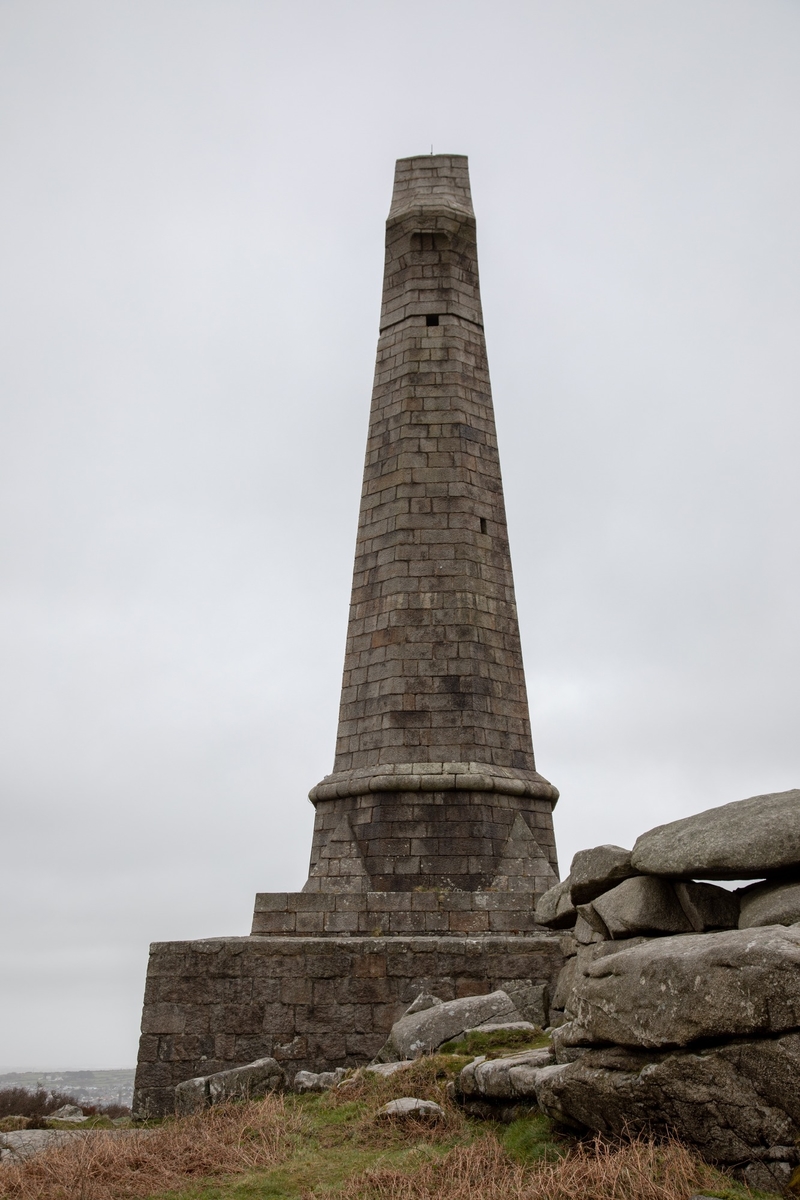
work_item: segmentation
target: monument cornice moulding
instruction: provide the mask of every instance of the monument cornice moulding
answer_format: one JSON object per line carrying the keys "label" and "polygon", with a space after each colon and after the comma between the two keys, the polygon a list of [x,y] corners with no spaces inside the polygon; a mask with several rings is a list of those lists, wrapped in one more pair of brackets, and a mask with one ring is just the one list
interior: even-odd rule
{"label": "monument cornice moulding", "polygon": [[309,798],[314,805],[322,801],[367,794],[371,792],[462,791],[489,792],[549,800],[554,808],[559,796],[558,789],[536,772],[521,772],[478,762],[454,762],[437,763],[419,763],[391,764],[355,771],[334,773],[327,776],[309,792]]}

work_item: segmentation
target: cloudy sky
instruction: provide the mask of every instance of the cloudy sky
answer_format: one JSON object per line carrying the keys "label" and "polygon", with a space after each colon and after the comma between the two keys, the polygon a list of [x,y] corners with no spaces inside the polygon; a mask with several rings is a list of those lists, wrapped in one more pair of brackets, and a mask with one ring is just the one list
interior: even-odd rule
{"label": "cloudy sky", "polygon": [[248,932],[255,890],[299,889],[305,877],[313,814],[305,794],[331,768],[381,284],[383,231],[396,157],[434,150],[470,155],[487,335],[538,766],[563,792],[555,817],[563,868],[577,848],[604,840],[629,845],[643,829],[705,807],[800,783],[798,591],[800,311],[800,5],[786,0],[3,0],[0,4],[0,760],[2,808],[0,1068],[133,1065],[149,941]]}

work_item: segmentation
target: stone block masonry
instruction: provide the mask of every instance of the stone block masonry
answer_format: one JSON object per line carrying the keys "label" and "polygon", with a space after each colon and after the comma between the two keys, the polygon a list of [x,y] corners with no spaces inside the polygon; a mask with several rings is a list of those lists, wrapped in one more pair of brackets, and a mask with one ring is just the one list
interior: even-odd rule
{"label": "stone block masonry", "polygon": [[542,932],[534,917],[535,893],[508,892],[442,893],[423,891],[413,892],[319,893],[265,893],[256,895],[252,935],[283,936],[311,935],[327,937],[406,935],[424,936],[494,934],[513,935]]}
{"label": "stone block masonry", "polygon": [[446,1000],[534,982],[547,982],[552,988],[564,961],[558,937],[546,934],[537,936],[423,937],[253,937],[153,944],[150,954],[133,1110],[141,1116],[158,1116],[173,1112],[175,1086],[182,1081],[269,1056],[277,1058],[291,1079],[297,1071],[356,1066],[371,1060],[383,1044],[394,1022],[420,991],[429,991]]}
{"label": "stone block masonry", "polygon": [[301,892],[257,895],[251,938],[160,944],[151,948],[134,1108],[151,1116],[172,1111],[175,1084],[272,1055],[290,1072],[365,1064],[383,1044],[393,1022],[421,990],[432,991],[443,999],[553,983],[563,961],[558,936],[541,934],[534,920],[535,901],[559,880],[551,812],[559,793],[535,768],[479,289],[476,229],[465,156],[425,155],[398,161],[386,233],[384,290],[363,482],[333,772],[309,792],[316,811],[308,878]]}
{"label": "stone block masonry", "polygon": [[[536,771],[517,616],[479,286],[476,231],[466,157],[441,154],[398,160],[386,234],[383,302],[365,462],[334,769],[310,794],[317,810],[310,875],[338,891],[345,876],[362,875],[361,890],[461,889],[469,892],[494,887],[517,814],[531,833],[524,853],[548,861],[550,884],[558,878],[551,812],[559,792]],[[526,870],[545,891],[548,874],[538,866]],[[331,838],[346,815],[352,836]]]}

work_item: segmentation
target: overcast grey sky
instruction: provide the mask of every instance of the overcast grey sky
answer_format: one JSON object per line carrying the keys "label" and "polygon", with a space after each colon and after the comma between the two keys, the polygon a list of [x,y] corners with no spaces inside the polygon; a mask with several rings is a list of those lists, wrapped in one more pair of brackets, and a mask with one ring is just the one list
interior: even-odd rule
{"label": "overcast grey sky", "polygon": [[89,1067],[133,1064],[149,941],[248,932],[255,890],[298,889],[304,881],[313,820],[307,792],[331,767],[382,276],[382,242],[395,158],[429,150],[469,154],[477,220],[485,318],[538,767],[563,793],[555,817],[562,868],[582,845],[631,842],[650,825],[759,792],[799,786],[798,459],[800,352],[800,4],[783,0],[5,0],[0,3],[0,539],[0,742],[2,857],[0,1067]]}

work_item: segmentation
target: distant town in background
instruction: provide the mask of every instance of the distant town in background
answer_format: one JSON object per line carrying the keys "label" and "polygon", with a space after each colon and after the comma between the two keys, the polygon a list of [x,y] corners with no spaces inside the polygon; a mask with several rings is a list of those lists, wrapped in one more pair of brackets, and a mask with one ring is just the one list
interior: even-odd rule
{"label": "distant town in background", "polygon": [[34,1090],[39,1086],[48,1091],[57,1091],[71,1094],[81,1104],[90,1105],[120,1104],[130,1107],[133,1093],[134,1068],[116,1070],[78,1071],[16,1071],[0,1074],[0,1089],[22,1087]]}

